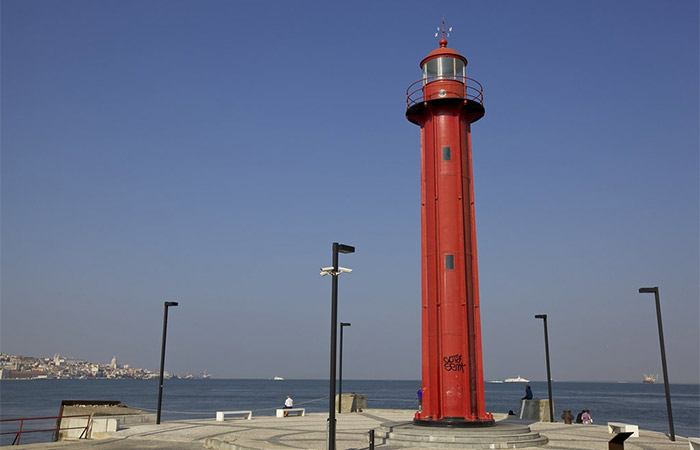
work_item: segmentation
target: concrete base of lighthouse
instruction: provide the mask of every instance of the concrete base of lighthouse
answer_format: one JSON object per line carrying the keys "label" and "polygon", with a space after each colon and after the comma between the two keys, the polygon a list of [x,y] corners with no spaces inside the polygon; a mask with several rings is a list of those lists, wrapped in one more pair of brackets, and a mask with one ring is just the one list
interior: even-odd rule
{"label": "concrete base of lighthouse", "polygon": [[473,421],[467,421],[463,418],[459,417],[446,417],[441,420],[424,420],[413,418],[413,425],[436,427],[449,427],[453,428],[458,427],[462,428],[489,427],[495,425],[495,420]]}
{"label": "concrete base of lighthouse", "polygon": [[375,439],[382,439],[386,445],[386,449],[412,447],[420,447],[442,449],[506,449],[536,447],[548,444],[548,438],[532,431],[527,423],[510,420],[497,421],[493,426],[471,428],[458,427],[454,428],[418,426],[410,422],[392,422],[382,424],[375,432]]}

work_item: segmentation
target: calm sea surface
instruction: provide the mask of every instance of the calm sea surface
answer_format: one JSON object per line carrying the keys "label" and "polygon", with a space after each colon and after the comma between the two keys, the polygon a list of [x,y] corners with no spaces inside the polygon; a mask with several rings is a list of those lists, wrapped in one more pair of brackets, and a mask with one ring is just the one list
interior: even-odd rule
{"label": "calm sea surface", "polygon": [[[305,406],[308,412],[328,412],[328,382],[324,380],[238,380],[210,379],[206,380],[165,380],[164,384],[162,420],[202,418],[215,418],[215,410],[252,409],[255,415],[274,415],[274,409],[282,406],[286,395],[291,395],[296,406]],[[4,380],[0,382],[0,419],[58,415],[61,400],[117,400],[129,406],[150,410],[157,408],[157,380]],[[556,408],[555,417],[559,421],[563,410],[570,409],[574,414],[585,408],[590,410],[595,423],[603,424],[610,420],[638,424],[640,428],[668,432],[668,422],[663,384],[554,382],[553,397]],[[419,381],[389,381],[343,380],[343,391],[367,394],[367,408],[413,409],[417,407],[416,393]],[[677,385],[671,385],[671,391],[675,431],[678,436],[700,436],[700,385]],[[524,386],[518,383],[492,384],[488,382],[485,386],[486,410],[496,412],[517,411],[520,398],[524,395]],[[547,386],[545,382],[531,382],[535,397],[547,398]],[[50,434],[36,433],[22,437],[22,443],[50,440]],[[2,423],[1,431],[16,431],[16,423]],[[9,444],[8,436],[2,436],[1,445]]]}

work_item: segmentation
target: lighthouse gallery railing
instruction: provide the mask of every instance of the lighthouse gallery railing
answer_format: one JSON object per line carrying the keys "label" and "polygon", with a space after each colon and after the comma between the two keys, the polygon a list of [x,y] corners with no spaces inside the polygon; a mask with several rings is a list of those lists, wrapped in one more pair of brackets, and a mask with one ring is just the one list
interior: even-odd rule
{"label": "lighthouse gallery railing", "polygon": [[468,77],[455,75],[443,76],[435,76],[421,79],[411,84],[406,91],[406,105],[407,109],[416,104],[424,101],[425,97],[423,88],[428,84],[437,81],[457,81],[462,85],[457,88],[453,83],[446,91],[445,97],[457,97],[475,101],[483,105],[483,86],[477,81]]}

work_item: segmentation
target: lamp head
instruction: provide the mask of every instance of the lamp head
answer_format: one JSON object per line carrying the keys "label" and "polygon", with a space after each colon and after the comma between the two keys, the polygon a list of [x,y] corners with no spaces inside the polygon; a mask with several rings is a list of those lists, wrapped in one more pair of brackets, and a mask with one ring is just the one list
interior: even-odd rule
{"label": "lamp head", "polygon": [[535,315],[535,318],[541,319],[545,319],[545,320],[547,319],[547,315],[545,314],[537,314],[539,315]]}
{"label": "lamp head", "polygon": [[174,306],[178,306],[178,302],[166,302],[164,303],[166,307]]}
{"label": "lamp head", "polygon": [[342,327],[347,326],[351,326],[351,323],[345,323],[341,322],[340,325]]}
{"label": "lamp head", "polygon": [[337,251],[340,253],[348,254],[350,253],[354,253],[355,251],[355,247],[348,245],[342,244],[338,244],[337,247]]}
{"label": "lamp head", "polygon": [[643,288],[639,288],[639,293],[658,293],[658,287],[641,287]]}

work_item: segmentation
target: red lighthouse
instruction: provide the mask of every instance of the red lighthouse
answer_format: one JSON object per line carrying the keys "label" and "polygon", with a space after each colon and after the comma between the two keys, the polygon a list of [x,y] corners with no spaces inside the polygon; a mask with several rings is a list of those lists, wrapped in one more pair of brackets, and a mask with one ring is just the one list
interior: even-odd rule
{"label": "red lighthouse", "polygon": [[422,265],[422,373],[423,397],[422,410],[416,413],[414,423],[418,425],[459,426],[494,425],[492,414],[485,412],[477,262],[471,136],[471,124],[484,117],[483,89],[477,81],[466,76],[467,59],[447,46],[443,23],[443,36],[438,47],[420,62],[423,78],[407,89],[407,119],[421,128],[421,219]]}

